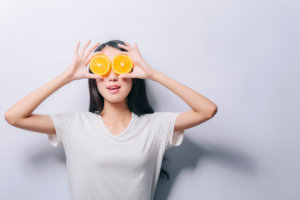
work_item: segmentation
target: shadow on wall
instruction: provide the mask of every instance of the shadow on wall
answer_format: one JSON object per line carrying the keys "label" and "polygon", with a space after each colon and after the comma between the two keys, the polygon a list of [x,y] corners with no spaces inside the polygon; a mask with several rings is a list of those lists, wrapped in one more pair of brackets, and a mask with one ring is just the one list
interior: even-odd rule
{"label": "shadow on wall", "polygon": [[62,164],[66,164],[66,158],[63,146],[58,146],[55,148],[51,147],[53,146],[47,146],[45,149],[45,146],[40,146],[39,148],[40,150],[31,155],[29,161],[36,170],[43,170],[45,167],[45,171],[49,169],[49,163],[50,165],[50,166],[55,165],[55,161],[58,163]]}
{"label": "shadow on wall", "polygon": [[177,147],[173,147],[169,149],[165,152],[166,159],[163,163],[162,167],[168,171],[170,175],[170,179],[167,181],[163,175],[159,178],[154,197],[154,200],[167,200],[172,188],[172,187],[181,171],[188,169],[195,170],[198,168],[202,161],[209,160],[215,162],[228,168],[234,169],[235,172],[239,172],[246,175],[253,176],[256,174],[256,166],[254,160],[248,156],[239,151],[232,149],[228,147],[223,147],[219,145],[207,144],[200,145],[193,142],[187,137],[185,136],[181,145]]}
{"label": "shadow on wall", "polygon": [[[220,145],[206,144],[202,144],[200,145],[193,142],[187,137],[185,136],[181,145],[177,147],[173,147],[169,149],[165,152],[167,160],[163,161],[163,168],[169,172],[171,180],[167,181],[164,176],[159,178],[154,197],[154,200],[164,200],[168,199],[172,187],[175,182],[178,175],[180,174],[181,170],[189,169],[194,170],[198,168],[202,161],[209,160],[215,162],[228,168],[234,169],[235,171],[251,176],[255,175],[256,169],[254,162],[251,158],[245,155],[241,151],[234,150],[228,147],[221,147]],[[62,146],[49,150],[50,147],[38,152],[29,159],[33,167],[37,170],[42,170],[45,168],[49,169],[49,164],[53,165],[53,161],[56,160],[61,164],[65,164],[66,160],[65,153]]]}

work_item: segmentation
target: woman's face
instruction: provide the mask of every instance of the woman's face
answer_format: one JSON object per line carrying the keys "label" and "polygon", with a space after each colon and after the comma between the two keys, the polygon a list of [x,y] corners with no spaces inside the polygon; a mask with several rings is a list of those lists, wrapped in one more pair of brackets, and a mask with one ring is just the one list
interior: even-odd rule
{"label": "woman's face", "polygon": [[[99,93],[103,96],[105,100],[114,103],[125,101],[126,98],[131,90],[132,86],[132,78],[119,78],[119,77],[111,68],[110,71],[107,76],[104,76],[103,79],[96,79],[96,83],[98,88]],[[106,46],[100,51],[104,53],[109,58],[111,62],[115,56],[124,52],[115,48],[108,46]],[[109,90],[107,87],[112,85],[116,85],[120,86],[119,91],[117,91]]]}

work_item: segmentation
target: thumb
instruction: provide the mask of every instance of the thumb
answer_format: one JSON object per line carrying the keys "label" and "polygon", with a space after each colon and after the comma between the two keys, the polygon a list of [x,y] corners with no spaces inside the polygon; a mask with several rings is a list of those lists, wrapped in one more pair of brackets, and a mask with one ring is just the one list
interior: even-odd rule
{"label": "thumb", "polygon": [[118,76],[121,78],[131,78],[131,75],[129,74],[122,74]]}
{"label": "thumb", "polygon": [[93,57],[100,54],[103,54],[103,52],[99,51],[101,52],[96,52],[90,55],[89,56],[87,59],[86,63],[85,64],[86,67],[90,62]]}
{"label": "thumb", "polygon": [[103,77],[100,75],[89,73],[87,74],[87,78],[92,79],[102,79],[103,81]]}

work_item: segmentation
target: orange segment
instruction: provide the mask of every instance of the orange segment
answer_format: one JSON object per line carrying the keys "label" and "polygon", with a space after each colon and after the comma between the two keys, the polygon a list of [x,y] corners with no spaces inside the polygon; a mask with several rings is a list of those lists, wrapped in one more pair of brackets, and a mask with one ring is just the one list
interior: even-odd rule
{"label": "orange segment", "polygon": [[133,66],[131,58],[126,54],[120,54],[115,56],[112,62],[112,66],[113,70],[116,74],[123,74],[130,73],[133,68]]}
{"label": "orange segment", "polygon": [[104,76],[108,74],[110,69],[110,61],[108,57],[106,55],[102,54],[98,54],[98,55],[93,56],[89,64],[89,67],[92,72],[99,75]]}

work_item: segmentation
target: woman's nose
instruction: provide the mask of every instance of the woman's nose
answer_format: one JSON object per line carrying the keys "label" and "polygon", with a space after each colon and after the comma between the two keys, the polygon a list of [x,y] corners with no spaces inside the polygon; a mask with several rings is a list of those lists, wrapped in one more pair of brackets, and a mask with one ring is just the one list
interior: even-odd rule
{"label": "woman's nose", "polygon": [[112,70],[114,69],[110,69],[110,71],[108,75],[109,80],[117,80],[118,79],[118,75]]}

